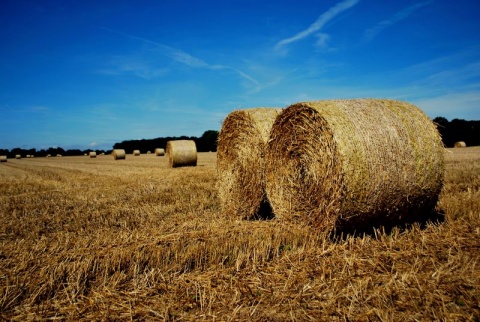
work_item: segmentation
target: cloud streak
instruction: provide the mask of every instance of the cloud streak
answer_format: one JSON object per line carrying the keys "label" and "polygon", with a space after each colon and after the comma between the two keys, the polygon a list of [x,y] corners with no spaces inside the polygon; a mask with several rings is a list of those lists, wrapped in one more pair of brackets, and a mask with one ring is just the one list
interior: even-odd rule
{"label": "cloud streak", "polygon": [[301,40],[318,31],[322,29],[325,24],[331,20],[336,16],[342,12],[349,9],[357,4],[361,0],[345,0],[332,7],[327,11],[318,17],[316,21],[313,23],[306,29],[300,32],[289,38],[283,39],[276,44],[275,49],[278,50],[284,46],[297,41]]}
{"label": "cloud streak", "polygon": [[426,1],[418,3],[408,7],[396,13],[389,19],[384,20],[372,27],[366,30],[364,36],[366,40],[370,40],[374,38],[378,34],[388,27],[405,19],[413,13],[421,8],[426,6],[432,3],[434,1],[430,0],[431,1]]}
{"label": "cloud streak", "polygon": [[157,42],[144,38],[129,34],[116,30],[111,29],[106,27],[101,27],[101,29],[114,33],[118,34],[131,39],[137,40],[155,47],[161,49],[164,54],[174,60],[178,62],[186,65],[193,68],[203,68],[213,70],[231,70],[238,74],[238,75],[252,83],[257,87],[259,86],[259,82],[255,79],[247,74],[237,69],[227,65],[210,64],[201,59],[191,55],[179,49]]}

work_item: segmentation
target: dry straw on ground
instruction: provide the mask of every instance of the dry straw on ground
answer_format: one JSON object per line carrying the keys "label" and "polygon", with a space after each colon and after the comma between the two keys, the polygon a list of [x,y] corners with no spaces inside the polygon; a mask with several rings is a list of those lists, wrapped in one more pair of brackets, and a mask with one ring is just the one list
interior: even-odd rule
{"label": "dry straw on ground", "polygon": [[97,155],[95,151],[90,151],[89,153],[89,157],[92,158],[96,158]]}
{"label": "dry straw on ground", "polygon": [[281,108],[253,108],[251,109],[237,110],[230,113],[223,122],[218,141],[217,156],[218,188],[222,209],[226,213],[243,218],[251,218],[258,217],[262,207],[266,202],[264,172],[264,152],[274,120],[280,112]]}
{"label": "dry straw on ground", "polygon": [[435,207],[442,186],[444,172],[443,145],[435,125],[421,110],[409,103],[391,100],[358,99],[354,100],[335,100],[297,103],[284,110],[277,118],[273,126],[266,156],[267,194],[274,212],[278,217],[310,224],[325,230],[335,227],[354,227],[359,229],[413,219],[421,213],[428,213]]}
{"label": "dry straw on ground", "polygon": [[457,148],[461,148],[466,147],[466,143],[463,141],[457,141],[459,142],[455,142],[454,147]]}
{"label": "dry straw on ground", "polygon": [[197,166],[197,151],[195,142],[192,140],[174,140],[167,142],[166,149],[167,161],[170,167]]}
{"label": "dry straw on ground", "polygon": [[158,156],[164,156],[165,154],[165,150],[162,148],[156,148],[155,151],[155,155]]}
{"label": "dry straw on ground", "polygon": [[1,156],[0,157],[0,162],[7,162],[7,156],[3,155]]}
{"label": "dry straw on ground", "polygon": [[140,156],[141,152],[140,154],[140,150],[134,150],[133,153],[134,156]]}
{"label": "dry straw on ground", "polygon": [[126,159],[126,154],[124,149],[114,149],[112,152],[112,154],[114,158],[114,160]]}

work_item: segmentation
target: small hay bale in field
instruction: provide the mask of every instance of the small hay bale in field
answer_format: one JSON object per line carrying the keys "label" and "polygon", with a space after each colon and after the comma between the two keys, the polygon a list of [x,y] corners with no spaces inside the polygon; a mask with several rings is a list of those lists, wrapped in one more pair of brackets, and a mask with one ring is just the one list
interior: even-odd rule
{"label": "small hay bale in field", "polygon": [[97,155],[95,151],[90,151],[89,153],[89,157],[92,158],[96,158]]}
{"label": "small hay bale in field", "polygon": [[1,155],[0,158],[0,162],[7,162],[7,156],[3,155]]}
{"label": "small hay bale in field", "polygon": [[134,150],[133,153],[134,156],[140,156],[141,152],[140,154],[140,150]]}
{"label": "small hay bale in field", "polygon": [[281,112],[281,108],[251,108],[231,112],[224,120],[218,137],[217,158],[218,185],[219,197],[223,211],[236,217],[247,219],[258,217],[269,216],[268,209],[261,209],[268,204],[265,193],[264,164],[264,155],[271,128],[277,115]]}
{"label": "small hay bale in field", "polygon": [[114,158],[114,160],[119,160],[124,159],[122,160],[126,159],[126,154],[124,149],[114,149],[112,152],[112,154]]}
{"label": "small hay bale in field", "polygon": [[15,159],[21,159],[21,155],[17,154],[16,156],[15,154]]}
{"label": "small hay bale in field", "polygon": [[62,157],[62,155],[61,154],[57,154],[56,157]]}
{"label": "small hay bale in field", "polygon": [[457,141],[459,142],[455,142],[454,147],[457,148],[462,148],[466,147],[466,143],[463,141]]}
{"label": "small hay bale in field", "polygon": [[174,140],[172,141],[168,141],[166,147],[166,151],[167,161],[170,167],[196,166],[197,164],[197,151],[195,142],[192,140]]}
{"label": "small hay bale in field", "polygon": [[165,150],[162,148],[156,148],[155,151],[155,155],[158,156],[164,156],[165,154]]}
{"label": "small hay bale in field", "polygon": [[151,154],[151,151],[147,151],[147,154]]}
{"label": "small hay bale in field", "polygon": [[402,101],[371,99],[350,100],[333,100],[297,103],[285,109],[277,118],[273,126],[266,154],[266,191],[275,215],[280,218],[310,224],[321,229],[329,230],[335,227],[362,230],[375,226],[397,224],[418,219],[424,214],[431,212],[436,205],[443,182],[444,170],[444,148],[435,124],[416,106]]}

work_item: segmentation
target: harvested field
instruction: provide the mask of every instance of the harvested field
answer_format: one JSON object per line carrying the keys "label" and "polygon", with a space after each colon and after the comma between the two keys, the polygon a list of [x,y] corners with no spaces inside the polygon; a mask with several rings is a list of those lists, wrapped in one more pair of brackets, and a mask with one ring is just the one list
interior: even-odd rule
{"label": "harvested field", "polygon": [[0,318],[7,320],[70,320],[81,321],[104,320],[223,320],[286,321],[291,320],[350,321],[439,320],[479,321],[480,315],[480,147],[468,147],[463,149],[449,149],[445,154],[445,182],[437,207],[445,212],[445,221],[437,224],[414,225],[405,229],[394,229],[388,234],[378,231],[371,235],[336,239],[307,227],[273,220],[265,221],[237,220],[221,212],[216,187],[216,153],[199,153],[197,167],[172,168],[153,154],[117,162],[111,158],[62,157],[56,158],[13,159],[0,165]]}

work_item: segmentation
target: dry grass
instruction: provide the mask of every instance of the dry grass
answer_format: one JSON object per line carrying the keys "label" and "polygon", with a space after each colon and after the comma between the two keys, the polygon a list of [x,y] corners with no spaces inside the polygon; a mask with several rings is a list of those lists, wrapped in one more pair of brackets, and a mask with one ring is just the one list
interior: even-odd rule
{"label": "dry grass", "polygon": [[460,321],[479,321],[480,315],[480,148],[450,149],[446,156],[445,184],[440,197],[439,208],[445,211],[446,222],[393,230],[389,235],[378,231],[375,235],[334,240],[309,228],[275,221],[250,221],[234,220],[220,211],[216,188],[215,153],[198,153],[198,166],[172,169],[153,155],[116,162],[110,158],[91,159],[82,157],[38,158],[27,160],[10,160],[0,166],[0,318],[12,321],[39,320],[103,321],[150,320],[284,321],[288,320],[353,321],[437,320]]}

